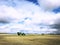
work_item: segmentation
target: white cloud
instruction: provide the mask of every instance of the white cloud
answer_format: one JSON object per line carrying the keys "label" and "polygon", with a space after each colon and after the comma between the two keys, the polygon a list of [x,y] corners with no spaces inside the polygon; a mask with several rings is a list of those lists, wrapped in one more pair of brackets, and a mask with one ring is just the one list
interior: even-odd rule
{"label": "white cloud", "polygon": [[38,2],[43,9],[47,10],[51,10],[55,8],[60,7],[60,0],[38,0]]}
{"label": "white cloud", "polygon": [[[38,33],[39,31],[41,31],[41,30],[43,31],[45,29],[45,31],[47,30],[48,31],[48,28],[47,27],[43,29],[40,28],[41,25],[40,26],[37,26],[37,24],[43,23],[42,24],[46,24],[46,25],[53,24],[55,19],[57,19],[58,17],[60,17],[59,15],[60,15],[60,14],[56,14],[52,12],[47,11],[46,13],[43,9],[42,10],[41,7],[30,2],[27,1],[23,1],[22,0],[20,2],[16,0],[16,1],[12,1],[15,2],[16,5],[15,5],[15,7],[12,6],[11,5],[9,6],[7,4],[0,4],[0,20],[2,20],[3,19],[3,21],[7,21],[11,23],[5,24],[4,25],[0,26],[0,30],[1,32],[6,32],[7,31],[7,32],[17,32],[17,31],[21,31],[21,30],[29,31],[30,33],[37,32]],[[27,19],[25,19],[26,17]],[[19,22],[21,22],[20,24]],[[48,7],[46,8],[47,9]],[[53,6],[53,5],[52,5]],[[27,18],[28,17],[28,18]],[[1,21],[0,21],[1,22]],[[23,22],[23,23],[22,22]],[[22,23],[22,24],[21,24]]]}
{"label": "white cloud", "polygon": [[[36,12],[40,10],[39,7],[32,3],[23,1],[20,2],[19,6],[13,7],[12,6],[9,6],[4,4],[3,5],[0,5],[0,20],[2,20],[3,19],[3,21],[9,20],[10,23],[9,24],[7,24],[7,26],[6,25],[0,26],[3,27],[4,30],[3,30],[0,27],[1,31],[3,31],[6,30],[7,32],[10,32],[11,29],[13,28],[15,30],[15,33],[18,30],[19,31],[19,30],[31,30],[32,31],[32,28],[31,28],[31,20],[28,19],[26,20],[23,19],[27,17],[30,18],[35,15]],[[24,21],[24,24],[20,24],[18,22]],[[15,4],[18,5],[18,3]],[[7,27],[7,28],[4,28],[4,27]],[[20,29],[18,30],[18,29]],[[21,5],[20,5],[21,4]],[[1,21],[0,21],[1,22]],[[17,23],[18,23],[18,24]],[[17,30],[16,29],[17,29]]]}

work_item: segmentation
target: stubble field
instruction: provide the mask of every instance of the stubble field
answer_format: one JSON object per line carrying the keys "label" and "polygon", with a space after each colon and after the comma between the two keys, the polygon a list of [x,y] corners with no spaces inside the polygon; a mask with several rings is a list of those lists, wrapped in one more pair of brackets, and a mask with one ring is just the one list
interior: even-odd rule
{"label": "stubble field", "polygon": [[13,34],[15,35],[9,34],[0,34],[0,45],[60,45],[60,35],[32,35],[20,36]]}

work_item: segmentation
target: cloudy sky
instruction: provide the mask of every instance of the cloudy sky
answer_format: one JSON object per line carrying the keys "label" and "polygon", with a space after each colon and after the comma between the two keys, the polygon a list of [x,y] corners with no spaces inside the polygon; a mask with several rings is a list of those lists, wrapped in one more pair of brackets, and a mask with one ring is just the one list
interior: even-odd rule
{"label": "cloudy sky", "polygon": [[54,24],[54,21],[59,18],[60,18],[60,0],[0,0],[0,32],[14,33],[18,32],[21,31],[19,32],[32,33],[46,33],[56,31],[56,29],[53,29],[48,26]]}

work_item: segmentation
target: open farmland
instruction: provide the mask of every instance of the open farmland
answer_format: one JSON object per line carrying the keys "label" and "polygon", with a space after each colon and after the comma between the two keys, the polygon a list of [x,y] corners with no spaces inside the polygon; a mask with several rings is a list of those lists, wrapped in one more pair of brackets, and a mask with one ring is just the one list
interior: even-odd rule
{"label": "open farmland", "polygon": [[8,34],[0,34],[0,45],[60,45],[60,35],[32,35],[20,36]]}

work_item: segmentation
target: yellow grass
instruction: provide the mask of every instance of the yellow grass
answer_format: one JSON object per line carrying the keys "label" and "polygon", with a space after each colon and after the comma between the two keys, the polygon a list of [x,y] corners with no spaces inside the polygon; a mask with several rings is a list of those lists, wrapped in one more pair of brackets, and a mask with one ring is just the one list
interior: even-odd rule
{"label": "yellow grass", "polygon": [[4,34],[0,34],[0,45],[60,45],[60,35],[33,35],[21,36],[14,35]]}

